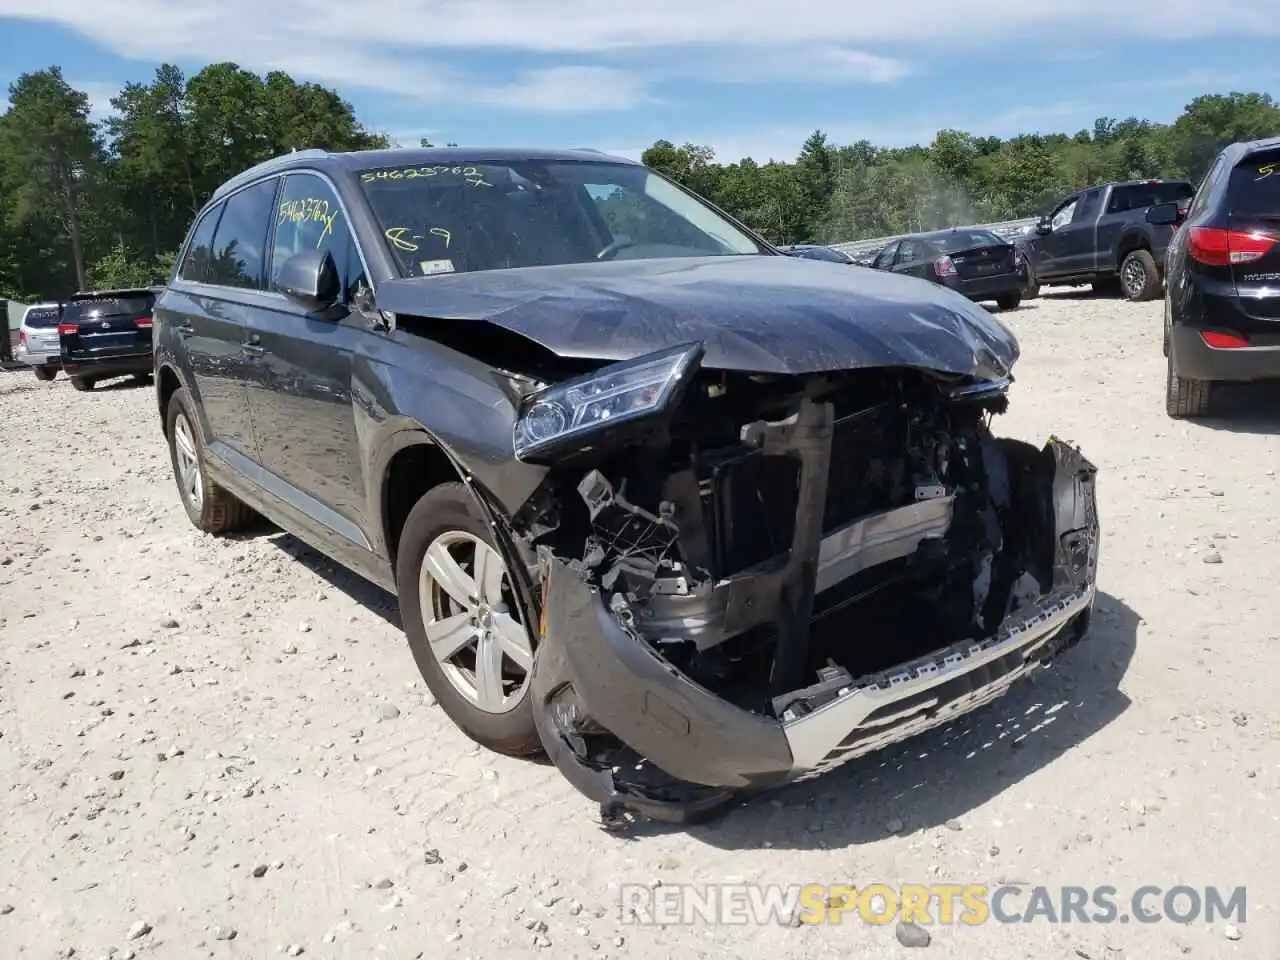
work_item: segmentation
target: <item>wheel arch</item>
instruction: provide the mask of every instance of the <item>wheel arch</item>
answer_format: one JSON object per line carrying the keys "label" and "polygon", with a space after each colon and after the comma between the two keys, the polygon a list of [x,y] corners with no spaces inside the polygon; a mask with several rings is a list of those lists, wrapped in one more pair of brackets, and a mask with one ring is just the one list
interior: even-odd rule
{"label": "wheel arch", "polygon": [[162,429],[167,435],[167,414],[169,403],[172,397],[183,385],[182,381],[176,370],[170,365],[166,363],[158,367],[155,386],[158,410],[161,419]]}
{"label": "wheel arch", "polygon": [[400,428],[389,437],[381,453],[376,486],[377,505],[373,515],[378,518],[382,544],[390,561],[393,578],[398,578],[397,556],[401,531],[411,509],[429,490],[446,483],[461,482],[471,493],[494,537],[495,542],[506,564],[528,625],[539,623],[541,603],[529,571],[531,559],[528,553],[519,549],[510,522],[497,502],[448,446],[421,424],[414,423]]}
{"label": "wheel arch", "polygon": [[1145,249],[1150,253],[1152,249],[1150,237],[1144,232],[1139,229],[1132,229],[1122,234],[1117,248],[1116,269],[1118,271],[1124,260],[1129,254],[1138,249]]}

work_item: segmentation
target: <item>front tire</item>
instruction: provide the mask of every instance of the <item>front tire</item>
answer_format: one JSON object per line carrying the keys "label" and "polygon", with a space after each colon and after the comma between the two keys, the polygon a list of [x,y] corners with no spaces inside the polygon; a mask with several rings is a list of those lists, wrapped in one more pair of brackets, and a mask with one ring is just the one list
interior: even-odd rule
{"label": "front tire", "polygon": [[70,378],[73,389],[82,392],[91,392],[94,388],[96,382],[92,378],[80,376],[74,376]]}
{"label": "front tire", "polygon": [[1158,268],[1151,252],[1142,248],[1131,252],[1126,256],[1120,267],[1120,280],[1123,293],[1126,299],[1133,302],[1142,302],[1152,300],[1160,293],[1161,281]]}
{"label": "front tire", "polygon": [[530,757],[544,752],[534,724],[530,680],[534,644],[511,585],[511,574],[473,495],[461,482],[431,488],[412,508],[401,531],[397,554],[398,595],[402,623],[422,678],[446,714],[468,738],[496,752],[515,757]]}
{"label": "front tire", "polygon": [[193,411],[193,405],[186,388],[180,388],[171,396],[166,412],[165,423],[174,474],[183,506],[193,525],[204,532],[219,535],[242,528],[253,518],[253,511],[241,501],[209,478],[206,466],[205,450]]}
{"label": "front tire", "polygon": [[35,366],[34,373],[37,380],[43,382],[49,382],[54,380],[57,374],[57,368],[49,366]]}
{"label": "front tire", "polygon": [[1167,362],[1166,407],[1168,416],[1175,419],[1183,419],[1201,417],[1207,415],[1210,409],[1214,383],[1212,381],[1192,380],[1180,377],[1175,371],[1172,350],[1169,350]]}
{"label": "front tire", "polygon": [[1007,295],[997,298],[997,304],[1001,310],[1012,310],[1017,308],[1020,304],[1022,300],[1022,293],[1016,293]]}

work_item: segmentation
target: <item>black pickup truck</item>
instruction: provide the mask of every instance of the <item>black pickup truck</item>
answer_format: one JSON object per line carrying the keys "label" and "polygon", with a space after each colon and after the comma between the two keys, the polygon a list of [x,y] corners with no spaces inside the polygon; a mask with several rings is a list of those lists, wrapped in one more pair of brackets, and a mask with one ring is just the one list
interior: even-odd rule
{"label": "black pickup truck", "polygon": [[1086,188],[1064,199],[1036,225],[1020,244],[1033,273],[1032,283],[1041,286],[1072,286],[1091,282],[1099,290],[1119,289],[1128,300],[1150,300],[1161,294],[1165,252],[1176,226],[1151,224],[1146,221],[1146,210],[1159,203],[1176,202],[1183,213],[1194,195],[1194,185],[1182,180],[1148,180],[1109,183]]}

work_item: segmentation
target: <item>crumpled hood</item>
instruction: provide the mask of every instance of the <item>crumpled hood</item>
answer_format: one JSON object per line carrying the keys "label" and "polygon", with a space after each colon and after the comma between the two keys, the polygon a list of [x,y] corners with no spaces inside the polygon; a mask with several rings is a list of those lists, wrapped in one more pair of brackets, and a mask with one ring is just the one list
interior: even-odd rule
{"label": "crumpled hood", "polygon": [[376,287],[377,307],[394,313],[488,322],[518,333],[563,357],[619,361],[697,340],[705,344],[703,368],[777,374],[804,374],[869,367],[908,366],[987,379],[1006,376],[1020,353],[1015,336],[985,309],[950,290],[927,281],[859,267],[780,256],[727,256],[621,261],[487,271],[391,280]]}

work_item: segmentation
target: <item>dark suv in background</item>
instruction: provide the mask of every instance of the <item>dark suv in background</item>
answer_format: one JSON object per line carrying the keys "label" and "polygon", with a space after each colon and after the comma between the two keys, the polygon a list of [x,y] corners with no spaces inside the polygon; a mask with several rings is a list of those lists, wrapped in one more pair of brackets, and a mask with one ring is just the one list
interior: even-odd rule
{"label": "dark suv in background", "polygon": [[129,375],[143,381],[153,373],[152,314],[158,288],[132,288],[78,293],[66,300],[58,327],[62,367],[76,390],[89,391],[100,380]]}
{"label": "dark suv in background", "polygon": [[1175,202],[1153,206],[1146,215],[1150,222],[1177,228],[1168,250],[1163,344],[1167,362],[1166,404],[1169,417],[1183,418],[1209,414],[1215,383],[1280,379],[1280,138],[1230,144],[1215,160],[1183,217]]}

